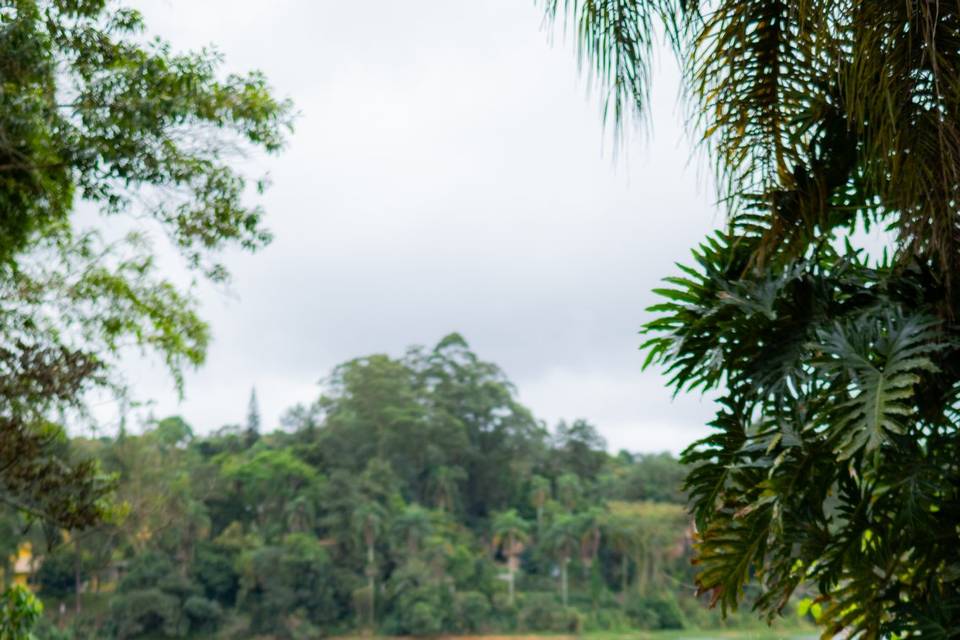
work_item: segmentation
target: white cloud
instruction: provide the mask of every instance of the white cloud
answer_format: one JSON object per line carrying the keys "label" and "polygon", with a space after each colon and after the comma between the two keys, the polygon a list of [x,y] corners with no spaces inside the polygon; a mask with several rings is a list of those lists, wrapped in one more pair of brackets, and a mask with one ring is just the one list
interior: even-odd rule
{"label": "white cloud", "polygon": [[179,47],[195,48],[213,41],[225,55],[230,69],[260,68],[267,73],[280,95],[292,96],[302,114],[286,154],[255,163],[270,170],[274,185],[264,200],[276,241],[257,256],[231,254],[233,297],[204,287],[205,311],[216,337],[205,368],[188,376],[185,402],[178,404],[165,377],[155,368],[131,361],[130,373],[141,394],[157,398],[156,413],[180,412],[201,431],[243,419],[250,387],[255,384],[268,427],[292,402],[312,399],[316,381],[339,361],[369,352],[401,353],[408,344],[431,344],[450,331],[461,332],[483,358],[502,364],[536,414],[545,418],[585,417],[597,423],[613,445],[646,450],[679,449],[699,433],[710,408],[691,397],[671,401],[661,378],[651,372],[640,374],[639,329],[653,300],[650,291],[720,219],[689,160],[676,106],[676,72],[664,63],[651,101],[652,136],[630,136],[627,160],[614,161],[603,151],[604,137],[596,96],[588,98],[570,46],[549,44],[538,8],[512,0],[460,3],[438,0],[350,3],[331,1],[140,0],[149,26]]}

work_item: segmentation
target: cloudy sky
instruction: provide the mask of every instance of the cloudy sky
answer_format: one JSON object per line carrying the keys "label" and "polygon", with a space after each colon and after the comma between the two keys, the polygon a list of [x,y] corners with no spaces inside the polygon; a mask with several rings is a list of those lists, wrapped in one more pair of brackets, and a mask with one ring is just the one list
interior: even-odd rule
{"label": "cloudy sky", "polygon": [[521,399],[551,425],[561,418],[585,417],[597,425],[614,449],[677,451],[703,432],[710,404],[696,397],[672,398],[656,371],[641,372],[638,331],[654,298],[649,290],[721,219],[701,165],[691,160],[691,147],[682,130],[676,71],[666,54],[658,65],[648,128],[629,133],[624,153],[615,159],[603,130],[597,98],[577,71],[574,47],[558,33],[551,41],[534,0],[374,0],[362,3],[325,0],[139,0],[150,29],[182,49],[215,44],[225,57],[227,70],[263,69],[279,94],[293,99],[301,116],[285,154],[254,163],[271,174],[272,187],[263,200],[276,241],[258,255],[229,255],[234,280],[229,291],[201,288],[214,339],[206,366],[187,377],[186,398],[179,402],[158,366],[131,359],[128,369],[139,396],[155,399],[154,414],[180,413],[200,432],[243,420],[251,387],[256,387],[264,420],[271,427],[288,406],[315,398],[319,380],[339,361],[374,352],[399,354],[410,344],[431,345],[449,332],[460,331],[482,358],[499,363],[518,387]]}

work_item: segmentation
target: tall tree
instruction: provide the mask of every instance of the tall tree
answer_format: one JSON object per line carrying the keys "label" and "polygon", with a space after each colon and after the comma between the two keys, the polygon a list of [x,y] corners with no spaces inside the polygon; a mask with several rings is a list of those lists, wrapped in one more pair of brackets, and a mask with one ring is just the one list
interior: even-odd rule
{"label": "tall tree", "polygon": [[493,520],[493,543],[495,547],[500,549],[507,558],[507,568],[508,596],[511,606],[515,600],[515,580],[518,561],[517,560],[523,544],[528,540],[529,523],[519,516],[516,510],[511,509],[507,511],[496,514]]}
{"label": "tall tree", "polygon": [[593,507],[577,514],[578,525],[580,532],[580,559],[585,573],[589,573],[599,552],[602,535],[602,525],[604,514],[600,508]]}
{"label": "tall tree", "polygon": [[376,591],[376,579],[378,572],[376,560],[376,543],[386,524],[386,512],[381,505],[373,501],[365,501],[356,505],[353,516],[353,523],[354,529],[364,544],[366,551],[366,561],[365,572],[368,582],[367,587],[369,624],[372,629],[375,623]]}
{"label": "tall tree", "polygon": [[[947,2],[872,2],[868,0],[569,0],[545,0],[551,16],[563,12],[575,23],[582,54],[605,90],[606,112],[618,126],[644,107],[656,22],[662,21],[680,61],[694,124],[713,160],[730,221],[727,230],[707,239],[681,277],[671,278],[650,330],[649,361],[665,366],[675,389],[717,389],[721,396],[713,434],[688,450],[683,458],[692,465],[687,482],[701,534],[698,585],[725,608],[736,607],[749,580],[759,583],[758,609],[773,617],[800,585],[810,585],[822,598],[827,633],[843,630],[867,638],[928,634],[960,627],[960,588],[954,536],[960,521],[960,445],[956,407],[960,390],[960,282],[960,198],[960,5]],[[876,225],[890,232],[884,256],[870,256],[858,246],[858,232]]]}
{"label": "tall tree", "polygon": [[531,479],[531,484],[529,496],[530,503],[536,511],[537,534],[542,533],[544,508],[551,495],[551,488],[550,481],[545,477],[538,475],[534,475]]}
{"label": "tall tree", "polygon": [[260,411],[255,386],[251,391],[249,400],[247,413],[246,426],[248,437],[254,437],[260,434],[261,422]]}
{"label": "tall tree", "polygon": [[413,556],[419,553],[423,540],[433,531],[433,524],[430,511],[418,505],[414,504],[406,506],[393,520],[392,528],[401,543],[405,545],[409,554]]}
{"label": "tall tree", "polygon": [[[279,150],[290,121],[290,105],[272,97],[262,74],[221,75],[219,55],[209,50],[177,55],[164,41],[143,38],[144,25],[139,12],[103,1],[25,0],[5,5],[0,15],[0,212],[0,447],[12,459],[0,461],[1,498],[9,504],[65,527],[82,527],[103,519],[110,482],[93,464],[73,459],[58,435],[59,417],[82,418],[89,391],[123,392],[114,365],[128,346],[158,353],[180,387],[184,368],[201,364],[209,337],[192,295],[168,282],[159,273],[144,231],[160,231],[181,252],[188,265],[219,281],[227,275],[215,258],[217,250],[232,244],[256,250],[269,240],[259,207],[246,202],[247,180],[229,164],[233,149]],[[81,217],[72,215],[81,201],[100,209],[109,239],[96,227],[79,228]],[[133,229],[128,237],[115,239],[117,227]]]}
{"label": "tall tree", "polygon": [[570,423],[563,421],[559,422],[552,437],[552,444],[554,451],[551,457],[552,464],[563,472],[573,473],[582,479],[591,478],[597,475],[606,460],[606,441],[599,433],[595,427],[585,420],[579,419]]}
{"label": "tall tree", "polygon": [[556,560],[560,571],[560,584],[561,600],[564,607],[568,606],[569,583],[568,578],[568,567],[571,560],[580,543],[580,527],[576,517],[570,514],[560,514],[553,520],[543,536],[541,543]]}
{"label": "tall tree", "polygon": [[432,501],[436,508],[446,512],[452,512],[460,503],[460,485],[466,478],[466,474],[463,469],[459,467],[439,466],[431,471],[429,475],[428,488]]}
{"label": "tall tree", "polygon": [[431,419],[444,426],[450,441],[461,448],[459,465],[466,473],[464,492],[464,508],[470,518],[483,519],[490,515],[488,510],[496,511],[508,508],[516,498],[522,498],[526,478],[530,476],[542,450],[546,434],[542,426],[517,399],[514,387],[495,364],[481,360],[458,333],[445,336],[430,352],[415,350],[406,359],[417,374],[418,383],[431,390],[429,401]]}
{"label": "tall tree", "polygon": [[621,514],[612,513],[607,515],[602,524],[604,535],[615,553],[619,556],[620,562],[619,572],[620,578],[620,592],[621,602],[625,605],[630,576],[630,562],[636,555],[637,548],[641,543],[637,524],[634,519]]}

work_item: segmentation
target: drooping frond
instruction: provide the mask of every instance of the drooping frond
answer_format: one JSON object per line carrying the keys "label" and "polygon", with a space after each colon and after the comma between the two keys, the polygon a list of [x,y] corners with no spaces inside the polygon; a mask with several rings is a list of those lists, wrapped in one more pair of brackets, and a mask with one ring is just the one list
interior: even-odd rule
{"label": "drooping frond", "polygon": [[903,253],[930,256],[939,264],[944,279],[950,281],[958,260],[957,249],[958,185],[960,181],[960,130],[957,107],[960,103],[960,5],[954,2],[874,2],[860,0],[840,3],[844,10],[839,13],[845,43],[837,68],[841,102],[850,127],[858,139],[860,178],[868,198],[864,205],[873,207],[899,231]]}
{"label": "drooping frond", "polygon": [[677,24],[675,3],[668,0],[544,0],[548,22],[561,22],[576,35],[580,65],[599,86],[603,101],[603,119],[612,125],[617,134],[630,116],[642,114],[646,103],[650,80],[655,28],[661,19],[672,25]]}
{"label": "drooping frond", "polygon": [[661,23],[674,45],[685,73],[685,90],[693,121],[712,155],[724,200],[732,217],[746,212],[764,217],[765,240],[755,248],[760,262],[779,252],[797,256],[835,230],[882,223],[899,232],[899,255],[904,262],[919,257],[937,264],[940,277],[949,287],[960,260],[960,112],[960,4],[948,2],[877,2],[861,0],[547,0],[547,16],[575,25],[582,64],[600,81],[607,116],[619,125],[625,115],[642,107],[649,84],[651,45]]}
{"label": "drooping frond", "polygon": [[[725,608],[736,606],[748,580],[761,587],[754,605],[769,616],[777,615],[800,584],[816,588],[827,633],[850,631],[853,637],[954,637],[960,624],[960,564],[956,559],[956,533],[960,515],[960,477],[956,435],[960,426],[960,289],[955,275],[960,269],[960,3],[947,1],[807,0],[548,0],[548,16],[564,15],[576,27],[582,61],[601,82],[609,116],[619,123],[625,113],[642,108],[648,85],[651,43],[661,20],[679,58],[692,122],[713,160],[730,225],[694,251],[694,265],[666,282],[646,330],[647,365],[663,366],[675,391],[709,388],[723,396],[711,435],[687,449],[688,490],[700,532],[698,585]],[[878,261],[853,248],[860,231],[879,226],[896,238]]]}

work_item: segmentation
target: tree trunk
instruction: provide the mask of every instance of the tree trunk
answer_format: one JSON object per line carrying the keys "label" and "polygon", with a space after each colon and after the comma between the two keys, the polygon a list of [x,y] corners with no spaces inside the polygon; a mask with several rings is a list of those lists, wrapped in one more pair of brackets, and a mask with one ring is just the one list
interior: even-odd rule
{"label": "tree trunk", "polygon": [[81,589],[80,566],[80,551],[79,544],[75,542],[75,560],[74,567],[75,589],[75,613],[79,616],[81,612]]}
{"label": "tree trunk", "polygon": [[568,579],[567,566],[569,562],[568,557],[561,560],[561,594],[563,607],[566,608],[568,604]]}
{"label": "tree trunk", "polygon": [[637,556],[636,563],[637,567],[636,574],[636,584],[638,593],[642,595],[646,595],[647,587],[648,569],[647,564],[644,560],[643,554]]}
{"label": "tree trunk", "polygon": [[372,632],[375,625],[375,580],[373,574],[372,567],[370,570],[370,575],[368,579],[369,601],[369,625]]}
{"label": "tree trunk", "polygon": [[629,568],[628,558],[626,554],[623,554],[621,558],[621,594],[624,604],[626,601],[626,595],[628,586]]}
{"label": "tree trunk", "polygon": [[515,603],[515,592],[514,557],[514,544],[513,533],[509,532],[507,537],[508,551],[507,555],[508,565],[508,601],[511,606]]}
{"label": "tree trunk", "polygon": [[374,564],[374,548],[373,544],[368,544],[367,554],[368,562],[367,570],[368,574],[369,604],[369,624],[372,632],[375,627],[375,578],[374,573],[375,569]]}

